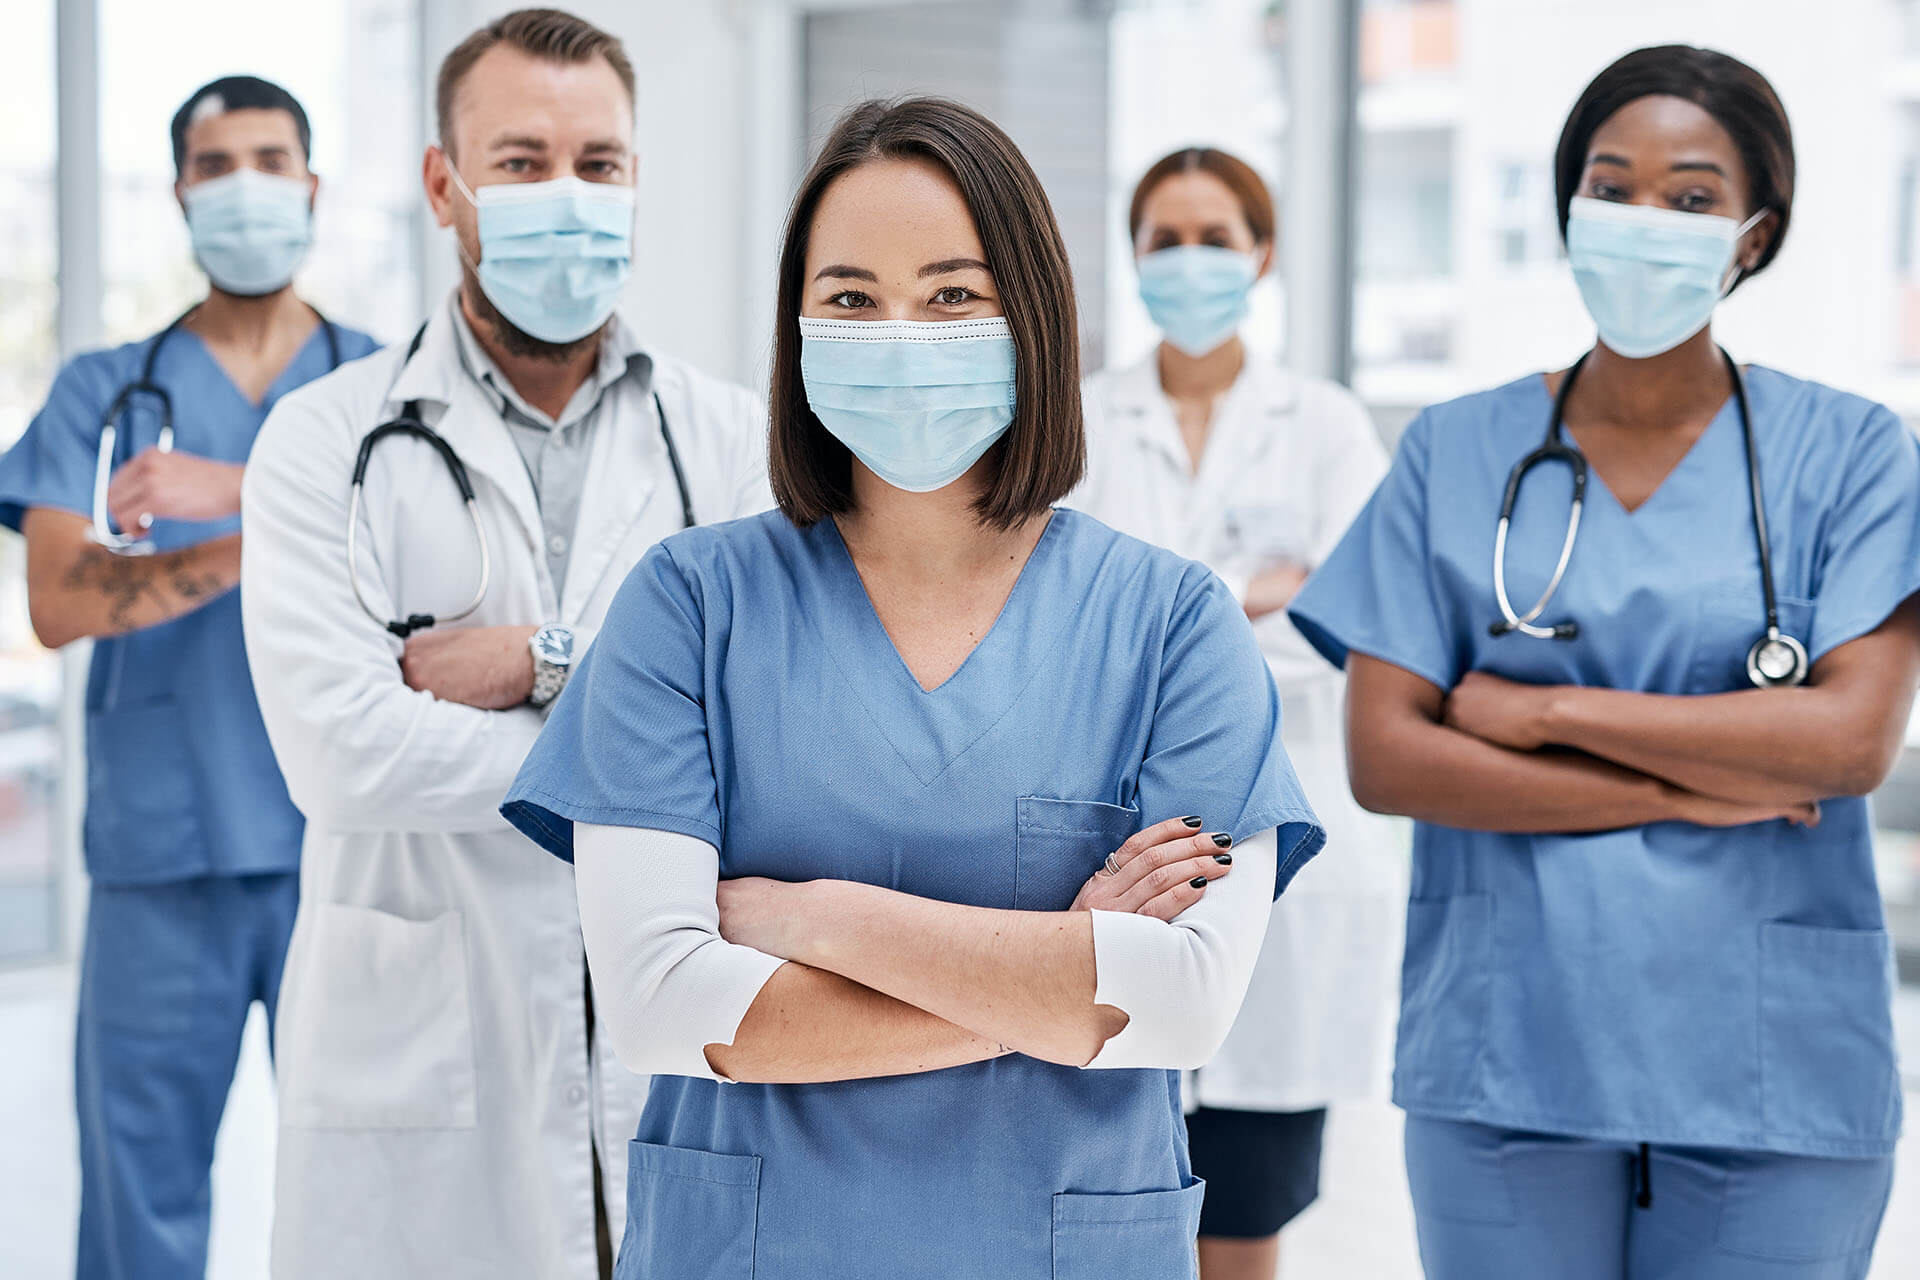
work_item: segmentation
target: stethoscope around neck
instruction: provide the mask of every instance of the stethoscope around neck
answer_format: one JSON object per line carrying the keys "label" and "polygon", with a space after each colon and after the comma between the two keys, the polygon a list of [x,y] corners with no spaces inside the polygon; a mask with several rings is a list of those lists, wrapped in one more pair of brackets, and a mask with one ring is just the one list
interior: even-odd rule
{"label": "stethoscope around neck", "polygon": [[[108,494],[117,461],[117,445],[122,423],[136,398],[144,395],[157,401],[160,424],[155,446],[162,453],[170,453],[174,446],[173,403],[170,394],[154,377],[159,351],[166,341],[198,308],[198,303],[172,320],[153,340],[146,353],[138,378],[122,387],[103,414],[92,500],[90,539],[114,554],[129,556],[151,554],[156,546],[146,534],[152,518],[143,516],[139,534],[113,530],[107,506]],[[328,348],[330,369],[337,369],[341,363],[340,343],[333,324],[316,311]]]}
{"label": "stethoscope around neck", "polygon": [[[1518,462],[1507,479],[1499,514],[1493,556],[1493,584],[1502,619],[1490,625],[1490,634],[1497,637],[1515,633],[1542,639],[1573,640],[1579,635],[1579,624],[1570,620],[1543,625],[1539,621],[1565,577],[1583,513],[1590,469],[1583,453],[1563,437],[1564,411],[1571,390],[1588,357],[1584,354],[1567,372],[1555,396],[1545,441]],[[1506,588],[1505,565],[1509,531],[1523,481],[1532,469],[1552,461],[1566,464],[1572,474],[1572,494],[1568,525],[1553,573],[1540,596],[1525,613],[1516,612]],[[1744,373],[1723,348],[1720,353],[1730,374],[1743,432],[1766,627],[1747,652],[1746,669],[1750,681],[1759,689],[1803,684],[1810,664],[1803,643],[1780,629],[1758,453],[1754,436]]]}
{"label": "stethoscope around neck", "polygon": [[[475,490],[465,465],[449,442],[423,420],[421,400],[407,400],[397,416],[372,429],[362,438],[352,470],[346,544],[347,573],[353,593],[364,614],[401,640],[439,623],[459,621],[473,614],[485,599],[492,579],[490,546],[478,508]],[[412,613],[403,619],[387,619],[372,607],[364,593],[357,571],[357,546],[365,478],[376,447],[385,439],[403,435],[422,440],[438,454],[458,490],[470,520],[479,554],[479,568],[474,592],[466,604],[451,614]],[[685,473],[657,390],[653,395],[660,430],[678,490],[684,527],[693,528],[696,522]],[[421,346],[427,329],[424,324],[415,332],[393,381],[396,386]]]}

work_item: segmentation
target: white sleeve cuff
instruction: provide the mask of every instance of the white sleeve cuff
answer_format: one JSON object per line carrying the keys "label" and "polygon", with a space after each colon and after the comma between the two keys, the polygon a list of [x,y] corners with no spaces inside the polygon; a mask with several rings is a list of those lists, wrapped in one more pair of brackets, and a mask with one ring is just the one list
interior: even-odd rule
{"label": "white sleeve cuff", "polygon": [[718,930],[718,853],[712,844],[676,832],[576,823],[574,833],[576,889],[598,1014],[620,1061],[634,1072],[725,1080],[710,1069],[705,1053],[707,1044],[730,1044],[760,989],[785,961],[723,940]]}
{"label": "white sleeve cuff", "polygon": [[1277,841],[1270,829],[1234,847],[1235,864],[1229,874],[1210,883],[1201,900],[1169,923],[1150,916],[1102,911],[1092,912],[1096,963],[1096,1003],[1115,1006],[1129,1015],[1128,1025],[1108,1040],[1088,1066],[1097,1069],[1137,1068],[1188,1069],[1204,1066],[1227,1036],[1244,998],[1266,933],[1276,875]]}

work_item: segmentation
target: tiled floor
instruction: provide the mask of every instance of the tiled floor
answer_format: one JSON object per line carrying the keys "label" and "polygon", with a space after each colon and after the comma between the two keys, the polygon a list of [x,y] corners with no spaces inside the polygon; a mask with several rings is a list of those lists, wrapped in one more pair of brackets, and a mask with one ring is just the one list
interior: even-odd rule
{"label": "tiled floor", "polygon": [[[77,1183],[68,1063],[71,1045],[72,973],[65,969],[0,975],[0,1134],[7,1135],[0,1164],[0,1275],[10,1280],[51,1280],[71,1273]],[[1400,1170],[1398,1113],[1384,1103],[1336,1109],[1329,1125],[1322,1198],[1292,1229],[1284,1249],[1284,1280],[1407,1280],[1417,1277],[1411,1211]],[[271,1210],[272,1102],[263,1019],[256,1010],[217,1154],[211,1280],[261,1280],[266,1276],[267,1227]],[[1872,1280],[1902,1280],[1920,1274],[1920,1138],[1910,1136],[1902,1146],[1901,1167],[1876,1259]],[[1920,996],[1904,991],[1899,1017],[1909,1070],[1909,1112],[1920,1129],[1920,1082],[1912,1073],[1920,1063]]]}

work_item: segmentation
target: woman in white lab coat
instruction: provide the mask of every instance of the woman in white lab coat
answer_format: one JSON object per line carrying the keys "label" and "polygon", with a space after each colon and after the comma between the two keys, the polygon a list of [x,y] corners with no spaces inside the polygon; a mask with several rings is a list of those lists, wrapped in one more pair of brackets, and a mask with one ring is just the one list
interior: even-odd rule
{"label": "woman in white lab coat", "polygon": [[1386,468],[1386,456],[1363,406],[1342,386],[1298,376],[1248,351],[1239,334],[1250,289],[1273,263],[1275,213],[1266,187],[1249,165],[1219,150],[1190,147],[1149,168],[1132,197],[1129,222],[1144,300],[1164,339],[1144,361],[1099,373],[1086,384],[1089,474],[1070,502],[1116,528],[1205,563],[1233,589],[1255,626],[1283,699],[1285,746],[1330,836],[1328,850],[1275,905],[1263,954],[1236,1026],[1215,1060],[1187,1080],[1193,1169],[1208,1182],[1200,1239],[1203,1280],[1270,1279],[1277,1264],[1279,1230],[1317,1196],[1322,1127],[1328,1103],[1376,1095],[1388,1056],[1405,889],[1403,843],[1393,822],[1360,811],[1347,787],[1342,726],[1344,677],[1321,663],[1284,615],[1287,603],[1367,500]]}

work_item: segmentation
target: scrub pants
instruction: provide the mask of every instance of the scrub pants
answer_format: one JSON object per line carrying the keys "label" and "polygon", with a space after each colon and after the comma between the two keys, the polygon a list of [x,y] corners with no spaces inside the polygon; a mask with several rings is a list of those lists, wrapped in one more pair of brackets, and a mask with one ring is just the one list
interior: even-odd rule
{"label": "scrub pants", "polygon": [[215,1138],[237,1061],[245,1021],[253,1000],[263,1001],[272,1019],[297,903],[298,875],[210,876],[150,885],[95,885],[91,893],[80,987],[76,1041],[76,1090],[82,1178],[77,1274],[81,1280],[200,1280],[205,1270],[211,1203],[210,1174]]}
{"label": "scrub pants", "polygon": [[1833,1159],[1690,1147],[1651,1147],[1518,1131],[1410,1115],[1405,1128],[1406,1161],[1427,1280],[1694,1280],[1855,1280],[1864,1277],[1891,1188],[1893,1158]]}

